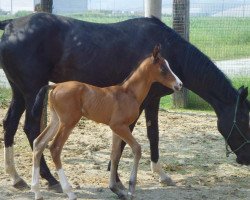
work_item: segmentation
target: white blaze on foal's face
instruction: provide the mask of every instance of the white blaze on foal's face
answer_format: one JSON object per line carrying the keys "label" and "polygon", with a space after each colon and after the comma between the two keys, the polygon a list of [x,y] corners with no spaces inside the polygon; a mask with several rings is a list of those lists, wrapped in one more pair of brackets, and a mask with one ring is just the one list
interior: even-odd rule
{"label": "white blaze on foal's face", "polygon": [[165,69],[167,74],[168,73],[171,75],[169,76],[173,76],[173,82],[172,80],[170,88],[174,90],[179,90],[181,89],[183,84],[182,83],[182,82],[176,75],[172,70],[170,67],[170,66],[167,60],[165,59],[164,58],[165,63],[164,67],[167,69]]}

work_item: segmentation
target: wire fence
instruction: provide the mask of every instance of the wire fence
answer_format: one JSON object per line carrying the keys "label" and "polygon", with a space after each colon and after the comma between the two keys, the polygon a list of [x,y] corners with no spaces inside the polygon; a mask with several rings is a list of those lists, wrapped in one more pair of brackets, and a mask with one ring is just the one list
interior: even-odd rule
{"label": "wire fence", "polygon": [[[217,65],[232,81],[236,88],[241,85],[250,86],[250,0],[190,0],[190,41],[213,60]],[[132,0],[73,0],[69,1],[63,0],[53,0],[53,12],[57,14],[61,14],[88,21],[101,22],[115,22],[144,15],[144,0],[138,0],[136,1]],[[172,28],[172,0],[162,0],[162,21]],[[19,4],[23,0],[4,0],[0,0],[0,13],[7,15],[11,12],[11,9],[16,11]],[[188,102],[192,105],[196,105],[200,103],[200,99],[190,93]],[[0,71],[0,85],[7,85],[2,81],[3,76]],[[80,11],[75,8],[77,6],[79,9],[79,2],[84,2]],[[30,0],[33,7],[36,1]],[[6,9],[8,2],[13,4]],[[27,0],[25,6],[28,7],[28,0]]]}

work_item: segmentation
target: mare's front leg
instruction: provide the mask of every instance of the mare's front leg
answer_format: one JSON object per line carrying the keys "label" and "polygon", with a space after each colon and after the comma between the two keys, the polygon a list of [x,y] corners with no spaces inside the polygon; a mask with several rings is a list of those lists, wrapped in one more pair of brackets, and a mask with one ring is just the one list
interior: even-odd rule
{"label": "mare's front leg", "polygon": [[170,177],[170,176],[165,173],[161,166],[159,162],[159,131],[158,126],[159,128],[158,121],[158,112],[159,108],[160,98],[153,98],[145,107],[145,113],[147,129],[147,135],[150,143],[151,159],[151,170],[156,173],[160,176],[159,181],[162,183],[172,186],[176,185],[175,184]]}
{"label": "mare's front leg", "polygon": [[[30,144],[30,145],[33,150],[33,142],[40,132],[40,122],[41,116],[33,116],[32,111],[33,106],[35,101],[36,93],[37,93],[39,89],[37,89],[35,93],[28,94],[25,99],[26,107],[26,113],[25,120],[24,131],[26,134]],[[52,175],[47,165],[43,155],[41,156],[40,169],[40,173],[41,177],[46,179],[49,183],[49,189],[60,193],[62,192],[62,189],[60,184]],[[40,108],[41,110],[43,105],[39,105],[42,107]]]}
{"label": "mare's front leg", "polygon": [[12,88],[12,99],[7,113],[3,121],[4,137],[4,149],[5,169],[6,173],[8,173],[11,177],[13,181],[13,186],[18,189],[22,189],[29,188],[25,181],[19,176],[16,170],[14,162],[14,148],[13,146],[15,133],[16,133],[19,121],[25,109],[25,104],[24,99],[21,93],[15,85],[10,82],[10,84]]}

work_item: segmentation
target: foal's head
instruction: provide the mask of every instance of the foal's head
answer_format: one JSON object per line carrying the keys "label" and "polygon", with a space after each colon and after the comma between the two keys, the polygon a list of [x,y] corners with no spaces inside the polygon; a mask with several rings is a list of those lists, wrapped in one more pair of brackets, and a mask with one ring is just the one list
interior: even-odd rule
{"label": "foal's head", "polygon": [[182,87],[182,83],[178,77],[174,74],[170,67],[168,62],[160,55],[160,45],[156,45],[152,53],[152,56],[147,59],[147,64],[150,70],[150,74],[153,80],[162,84],[165,86],[174,90],[180,90]]}

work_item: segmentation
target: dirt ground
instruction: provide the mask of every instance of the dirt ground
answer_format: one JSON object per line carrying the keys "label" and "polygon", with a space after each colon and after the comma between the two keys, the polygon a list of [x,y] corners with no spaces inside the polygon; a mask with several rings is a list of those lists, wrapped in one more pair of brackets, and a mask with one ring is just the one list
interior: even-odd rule
{"label": "dirt ground", "polygon": [[[147,200],[151,199],[158,200],[168,199],[175,200],[235,200],[250,199],[250,172],[248,167],[236,164],[234,154],[226,159],[224,140],[217,130],[216,125],[216,117],[211,114],[199,113],[191,114],[160,111],[159,121],[160,127],[160,160],[164,169],[172,178],[177,184],[177,186],[167,186],[161,185],[158,181],[158,176],[150,171],[150,156],[149,145],[146,134],[146,127],[143,113],[134,131],[134,135],[142,146],[142,158],[140,162],[138,176],[138,182],[136,190],[136,199],[143,199]],[[109,173],[107,171],[107,164],[109,160],[111,137],[111,132],[108,127],[103,125],[94,123],[88,120],[81,120],[71,135],[64,148],[62,156],[65,172],[79,199],[118,199],[108,188]],[[0,200],[10,199],[21,200],[35,199],[33,193],[29,191],[18,191],[11,186],[12,182],[4,172],[3,149],[2,119],[6,112],[6,109],[0,109],[0,127],[1,131],[0,138]],[[23,123],[22,121],[15,138],[15,160],[18,171],[27,183],[30,183],[31,177],[32,153],[25,135],[22,129]],[[132,156],[130,148],[126,147],[120,164],[119,171],[123,183],[128,187],[128,180],[132,162]],[[42,179],[41,184],[44,199],[67,199],[66,194],[59,194],[47,191],[47,187],[46,182]],[[48,149],[47,148],[45,153],[47,162],[53,174],[57,177]]]}

